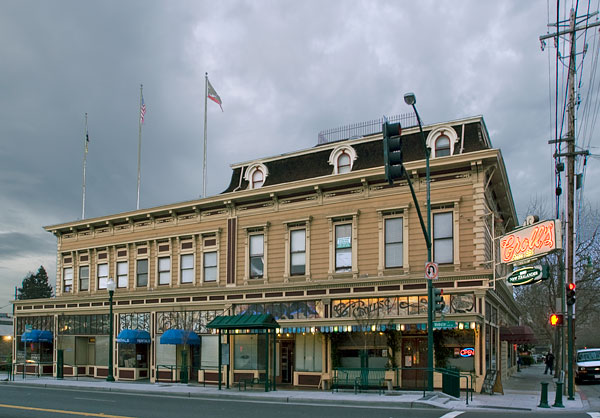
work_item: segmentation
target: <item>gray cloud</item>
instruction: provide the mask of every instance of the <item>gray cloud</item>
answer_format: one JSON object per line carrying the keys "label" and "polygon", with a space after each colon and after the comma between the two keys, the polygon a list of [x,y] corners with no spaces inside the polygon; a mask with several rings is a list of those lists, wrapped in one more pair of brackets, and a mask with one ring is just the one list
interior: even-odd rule
{"label": "gray cloud", "polygon": [[[54,239],[49,233],[43,245],[37,242],[41,226],[78,219],[81,215],[81,184],[85,111],[89,114],[90,143],[87,164],[87,218],[134,209],[136,198],[139,84],[143,82],[147,113],[143,129],[141,206],[145,207],[197,198],[202,190],[202,148],[205,71],[223,100],[224,113],[212,102],[208,109],[208,194],[220,193],[229,183],[229,164],[315,146],[319,130],[387,115],[411,112],[402,99],[404,92],[415,91],[420,115],[429,123],[483,114],[494,146],[502,149],[519,214],[524,214],[532,196],[552,197],[552,149],[546,142],[552,136],[548,96],[548,52],[540,52],[538,36],[546,31],[546,3],[540,0],[492,2],[303,1],[115,1],[98,2],[26,0],[2,3],[0,17],[0,151],[0,203],[4,210],[0,230],[16,234],[10,242],[2,241],[2,251],[13,256],[0,284],[0,300],[28,272],[43,263],[54,277]],[[586,183],[586,197],[600,196],[599,182]],[[592,179],[600,174],[596,160],[589,162],[587,176]]]}

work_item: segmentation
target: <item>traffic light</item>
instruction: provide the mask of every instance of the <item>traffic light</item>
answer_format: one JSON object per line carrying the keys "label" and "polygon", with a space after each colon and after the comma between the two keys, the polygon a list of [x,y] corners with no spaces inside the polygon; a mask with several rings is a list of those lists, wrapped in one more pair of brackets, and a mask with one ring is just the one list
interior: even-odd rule
{"label": "traffic light", "polygon": [[445,303],[443,297],[443,290],[434,287],[433,290],[434,313],[437,312],[442,312],[445,307]]}
{"label": "traffic light", "polygon": [[575,289],[577,284],[573,283],[569,283],[567,286],[566,293],[566,301],[567,305],[571,306],[575,304],[576,298]]}
{"label": "traffic light", "polygon": [[401,127],[401,123],[390,123],[386,121],[382,124],[385,172],[386,180],[392,185],[394,180],[403,178],[405,173],[403,165],[402,148]]}
{"label": "traffic light", "polygon": [[563,324],[563,314],[557,314],[553,313],[552,315],[551,313],[550,319],[549,321],[552,326],[558,326]]}

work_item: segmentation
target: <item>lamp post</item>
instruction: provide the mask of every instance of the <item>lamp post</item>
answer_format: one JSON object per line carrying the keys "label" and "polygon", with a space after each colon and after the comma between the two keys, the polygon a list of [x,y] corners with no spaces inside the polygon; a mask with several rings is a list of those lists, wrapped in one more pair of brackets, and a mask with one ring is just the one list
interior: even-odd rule
{"label": "lamp post", "polygon": [[[430,189],[430,167],[429,162],[431,150],[427,145],[422,128],[422,123],[415,105],[416,103],[416,97],[414,93],[406,93],[404,96],[404,102],[412,107],[417,119],[420,135],[426,158],[426,194],[427,216],[427,231],[425,235],[425,239],[427,248],[427,261],[432,262],[431,233],[431,212]],[[428,316],[427,320],[428,340],[428,390],[433,392],[433,305],[432,301],[433,297],[432,284],[432,279],[427,279],[428,305]]]}
{"label": "lamp post", "polygon": [[115,381],[113,373],[113,295],[116,288],[116,282],[111,278],[109,278],[106,287],[109,293],[109,345],[108,368],[108,375],[105,381],[111,382]]}

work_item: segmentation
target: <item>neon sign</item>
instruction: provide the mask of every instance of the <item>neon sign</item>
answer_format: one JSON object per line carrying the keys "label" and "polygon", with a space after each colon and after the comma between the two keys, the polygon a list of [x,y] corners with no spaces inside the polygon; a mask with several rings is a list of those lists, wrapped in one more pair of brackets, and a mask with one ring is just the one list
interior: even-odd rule
{"label": "neon sign", "polygon": [[463,357],[470,357],[474,356],[475,352],[475,349],[471,347],[467,347],[469,348],[464,348],[460,350],[460,356]]}
{"label": "neon sign", "polygon": [[501,263],[511,263],[516,261],[539,257],[555,250],[561,248],[561,225],[559,220],[549,220],[526,227],[517,230],[500,238]]}

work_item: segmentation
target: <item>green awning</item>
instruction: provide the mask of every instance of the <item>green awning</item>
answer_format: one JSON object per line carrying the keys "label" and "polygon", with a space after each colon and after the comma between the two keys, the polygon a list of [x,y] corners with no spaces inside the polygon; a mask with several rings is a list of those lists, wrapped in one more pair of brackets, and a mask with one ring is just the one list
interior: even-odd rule
{"label": "green awning", "polygon": [[234,330],[235,329],[275,329],[280,328],[280,326],[271,314],[239,314],[241,315],[229,316],[219,316],[212,320],[207,326],[207,328],[212,329]]}

